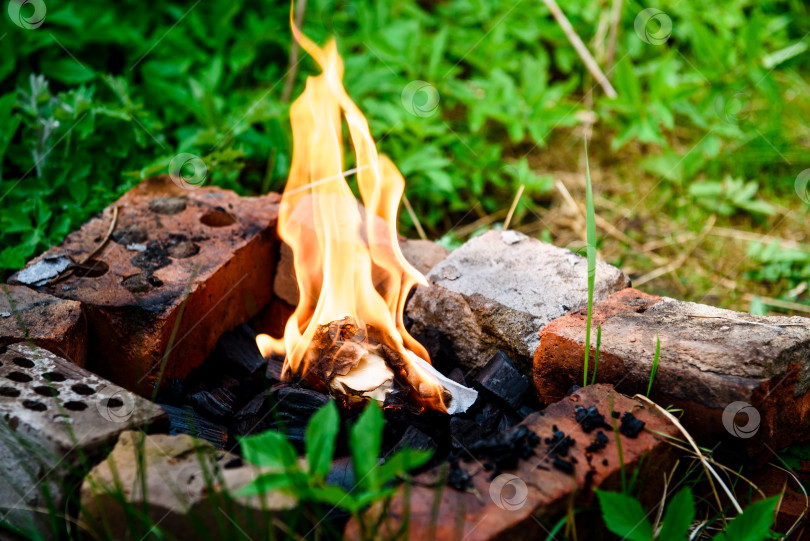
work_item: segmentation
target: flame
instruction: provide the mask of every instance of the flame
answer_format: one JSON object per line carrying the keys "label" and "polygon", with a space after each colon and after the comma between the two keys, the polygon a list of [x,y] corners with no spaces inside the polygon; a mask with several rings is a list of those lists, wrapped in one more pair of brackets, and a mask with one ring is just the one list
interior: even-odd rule
{"label": "flame", "polygon": [[[304,92],[292,105],[290,112],[294,144],[290,174],[282,198],[278,222],[279,236],[292,248],[299,291],[299,303],[286,325],[283,341],[261,334],[256,341],[265,356],[270,353],[285,354],[285,376],[306,374],[312,360],[311,345],[318,329],[347,317],[382,334],[387,344],[398,352],[403,362],[402,374],[424,406],[446,412],[442,384],[410,358],[410,352],[429,361],[427,351],[404,329],[403,312],[408,293],[417,284],[427,284],[426,280],[404,257],[399,246],[396,225],[397,212],[404,189],[404,179],[394,164],[385,156],[378,153],[366,119],[346,92],[341,82],[344,69],[335,41],[331,40],[321,49],[295,26],[291,14],[291,26],[296,40],[317,62],[323,71],[320,75],[308,78]],[[345,179],[343,157],[341,113],[345,117],[355,154],[357,181],[364,208],[360,206]]]}

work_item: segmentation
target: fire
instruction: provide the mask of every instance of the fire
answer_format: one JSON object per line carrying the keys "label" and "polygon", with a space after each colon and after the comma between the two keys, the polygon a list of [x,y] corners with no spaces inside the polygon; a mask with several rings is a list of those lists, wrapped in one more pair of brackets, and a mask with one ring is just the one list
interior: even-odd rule
{"label": "fire", "polygon": [[[428,285],[425,279],[403,256],[397,239],[396,218],[405,183],[401,173],[387,157],[378,153],[365,117],[346,92],[342,84],[344,67],[334,39],[320,48],[297,28],[291,19],[294,37],[317,62],[323,73],[309,78],[301,96],[292,104],[290,112],[294,144],[290,174],[282,198],[278,223],[279,235],[293,250],[300,299],[281,340],[262,335],[256,340],[263,354],[285,354],[284,377],[334,376],[332,389],[348,388],[358,391],[357,376],[379,380],[385,384],[365,395],[379,400],[395,376],[407,384],[419,403],[428,408],[446,412],[451,399],[430,364],[427,351],[404,329],[403,313],[407,295],[416,284]],[[346,180],[343,160],[342,115],[345,119],[354,151],[357,182],[363,206],[359,205]]]}

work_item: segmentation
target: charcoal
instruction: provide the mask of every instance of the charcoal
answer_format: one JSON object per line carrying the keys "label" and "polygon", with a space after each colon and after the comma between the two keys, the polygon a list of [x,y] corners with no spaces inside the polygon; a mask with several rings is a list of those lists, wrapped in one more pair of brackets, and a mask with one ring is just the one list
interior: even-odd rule
{"label": "charcoal", "polygon": [[517,410],[517,412],[518,416],[522,419],[524,419],[533,413],[535,413],[537,410],[529,406],[524,406]]}
{"label": "charcoal", "polygon": [[389,451],[388,456],[390,456],[403,449],[428,450],[436,449],[437,445],[435,441],[429,436],[414,426],[409,426],[404,433],[402,437],[393,448]]}
{"label": "charcoal", "polygon": [[271,420],[270,413],[272,406],[272,401],[265,390],[258,394],[236,413],[234,417],[233,428],[236,434],[243,435],[249,435],[262,432],[269,428]]}
{"label": "charcoal", "polygon": [[517,468],[520,459],[527,459],[535,454],[534,449],[540,442],[539,436],[523,424],[508,430],[477,442],[469,447],[469,453],[478,460],[485,460],[484,468],[493,472],[490,479],[494,479],[504,470]]}
{"label": "charcoal", "polygon": [[306,426],[313,414],[330,400],[329,396],[316,391],[292,385],[282,384],[273,389],[273,396],[275,400],[275,407],[270,415],[270,427],[285,432],[289,440],[299,448],[303,450]]}
{"label": "charcoal", "polygon": [[471,477],[468,472],[461,467],[457,458],[451,456],[449,460],[449,470],[447,478],[447,484],[454,489],[461,491],[465,491],[473,488]]}
{"label": "charcoal", "polygon": [[156,401],[160,404],[166,404],[176,406],[182,406],[186,395],[183,383],[180,379],[174,379],[159,392]]}
{"label": "charcoal", "polygon": [[226,445],[228,441],[228,433],[225,427],[207,419],[195,412],[193,408],[189,407],[180,408],[163,404],[162,407],[168,415],[170,424],[169,434],[188,434],[208,441],[214,445],[217,449],[223,449]]}
{"label": "charcoal", "polygon": [[452,370],[447,376],[450,379],[462,385],[467,386],[465,379],[464,373],[461,369],[457,367]]}
{"label": "charcoal", "polygon": [[622,434],[630,438],[636,438],[641,431],[646,423],[638,419],[630,412],[624,412],[624,413],[621,419],[621,423],[619,430]]}
{"label": "charcoal", "polygon": [[499,423],[496,429],[496,432],[502,432],[514,426],[519,424],[522,419],[516,414],[508,410],[502,412],[500,418]]}
{"label": "charcoal", "polygon": [[190,401],[196,410],[209,417],[220,420],[230,416],[233,412],[233,408],[236,398],[232,392],[225,388],[219,388],[212,391],[200,391],[190,396]]}
{"label": "charcoal", "polygon": [[589,433],[598,428],[604,428],[610,430],[611,426],[606,423],[603,415],[599,413],[595,405],[586,408],[580,405],[575,405],[575,416],[576,420],[581,426],[584,432]]}
{"label": "charcoal", "polygon": [[563,459],[559,457],[554,457],[552,464],[555,468],[566,473],[571,474],[574,472],[574,466],[572,462]]}
{"label": "charcoal", "polygon": [[529,380],[520,373],[513,361],[503,351],[498,351],[488,362],[476,377],[474,381],[476,385],[502,400],[513,409],[519,409],[522,404],[524,396],[529,387]]}
{"label": "charcoal", "polygon": [[569,448],[577,443],[569,436],[560,431],[556,425],[552,425],[553,433],[551,438],[546,438],[545,443],[550,446],[547,454],[551,456],[567,456]]}
{"label": "charcoal", "polygon": [[594,440],[590,445],[586,447],[586,453],[593,453],[598,451],[604,448],[609,441],[607,437],[602,431],[598,431]]}
{"label": "charcoal", "polygon": [[283,359],[280,355],[273,354],[267,361],[267,365],[266,376],[268,379],[276,382],[280,382],[282,378]]}
{"label": "charcoal", "polygon": [[451,417],[449,426],[451,439],[451,443],[454,448],[467,448],[479,440],[483,437],[482,428],[477,421],[473,419],[468,419],[455,416]]}
{"label": "charcoal", "polygon": [[252,374],[257,372],[266,365],[267,361],[263,358],[256,344],[255,335],[251,329],[245,325],[241,325],[232,331],[225,332],[220,338],[218,344],[226,358],[234,365],[239,367],[248,373]]}
{"label": "charcoal", "polygon": [[459,366],[459,359],[451,342],[444,333],[433,327],[427,326],[422,333],[414,335],[414,338],[424,346],[428,353],[432,364],[442,373],[446,373],[450,371],[455,367]]}
{"label": "charcoal", "polygon": [[356,486],[356,481],[351,458],[347,457],[343,457],[335,460],[332,464],[329,472],[326,478],[326,484],[338,486],[348,492],[353,490]]}

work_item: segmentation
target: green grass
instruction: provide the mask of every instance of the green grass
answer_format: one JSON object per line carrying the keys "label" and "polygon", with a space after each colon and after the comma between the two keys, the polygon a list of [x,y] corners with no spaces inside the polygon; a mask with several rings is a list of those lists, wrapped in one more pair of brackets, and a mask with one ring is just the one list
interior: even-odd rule
{"label": "green grass", "polygon": [[[588,160],[587,138],[584,143],[586,170],[586,239],[587,243],[586,247],[587,263],[587,313],[585,347],[584,359],[583,382],[583,386],[587,386],[588,382],[591,328],[594,294],[594,288],[596,269],[596,239],[595,216],[592,185],[590,173],[590,166]],[[594,379],[596,375],[594,371]]]}
{"label": "green grass", "polygon": [[[607,218],[641,244],[657,234],[640,224],[667,215],[663,230],[694,231],[712,212],[719,212],[724,226],[767,233],[776,226],[791,227],[782,209],[791,209],[797,221],[787,238],[796,238],[807,207],[797,199],[793,181],[810,163],[801,148],[808,131],[801,121],[810,110],[806,45],[810,19],[805,4],[797,0],[665,1],[656,4],[671,21],[672,34],[660,44],[644,42],[634,28],[644,3],[624,2],[612,62],[609,51],[610,10],[595,0],[565,5],[566,15],[611,79],[620,97],[611,101],[595,89],[592,108],[587,98],[593,84],[578,57],[541,1],[514,5],[493,0],[458,0],[432,5],[409,0],[392,4],[357,0],[313,0],[307,7],[304,29],[321,42],[334,33],[346,60],[346,88],[367,116],[382,149],[398,164],[408,181],[407,195],[429,236],[453,242],[454,230],[481,219],[488,224],[502,220],[519,185],[525,188],[511,225],[564,242],[566,226],[547,215],[554,202],[554,170],[576,171],[576,158],[569,160],[566,141],[590,113],[595,117],[593,145],[605,177],[598,192],[623,209],[621,218]],[[61,239],[143,177],[164,172],[175,155],[186,152],[201,157],[208,170],[207,182],[250,193],[282,189],[291,157],[287,103],[282,100],[290,45],[286,4],[241,0],[199,3],[174,0],[148,11],[132,0],[113,3],[50,3],[43,26],[27,30],[0,16],[0,142],[0,272],[7,274]],[[787,260],[754,247],[738,280],[760,285],[763,297],[808,304],[808,292],[791,293],[808,278],[807,248]],[[629,246],[602,239],[612,261],[644,273],[659,265]],[[698,301],[717,281],[689,268],[680,279]],[[316,67],[304,56],[292,88],[295,97]],[[703,260],[719,259],[723,247],[711,245]],[[402,213],[402,231],[415,235],[410,217]],[[415,81],[426,81],[422,92],[402,93]],[[615,190],[626,178],[634,187],[627,193]],[[658,280],[651,289],[667,293],[668,283]],[[729,261],[727,272],[740,268]]]}
{"label": "green grass", "polygon": [[660,354],[661,348],[660,338],[658,333],[656,330],[656,347],[651,370],[647,389],[646,396],[649,397],[655,377],[657,370],[660,358]]}

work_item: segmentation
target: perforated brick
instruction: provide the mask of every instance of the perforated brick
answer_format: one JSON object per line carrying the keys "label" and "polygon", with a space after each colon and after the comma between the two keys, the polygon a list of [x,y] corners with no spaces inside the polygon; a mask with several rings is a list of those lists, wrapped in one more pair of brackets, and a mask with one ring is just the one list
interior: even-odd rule
{"label": "perforated brick", "polygon": [[[80,263],[103,241],[112,221],[114,207],[118,206],[118,220],[111,239],[89,263],[66,278],[39,286],[39,290],[61,298],[76,300],[83,304],[88,321],[89,333],[88,368],[131,390],[148,396],[159,382],[164,385],[176,378],[181,378],[204,361],[222,333],[249,319],[270,301],[274,263],[277,250],[275,230],[279,196],[241,197],[233,192],[211,187],[184,191],[165,176],[143,181],[95,218],[67,237],[63,243],[30,262],[27,269],[46,259],[62,255]],[[19,280],[24,271],[11,278]],[[164,356],[165,370],[160,378]]]}
{"label": "perforated brick", "polygon": [[44,528],[48,520],[47,515],[31,509],[53,509],[63,513],[67,491],[75,489],[75,484],[87,468],[115,443],[118,435],[124,430],[160,422],[165,415],[160,407],[43,349],[21,343],[11,345],[0,356],[0,466],[0,520],[8,521],[24,529]]}

